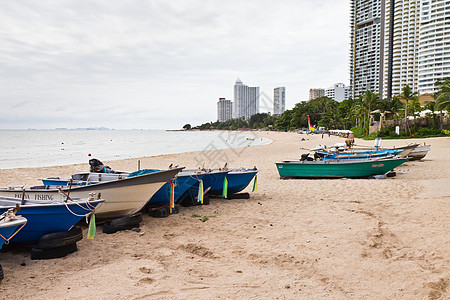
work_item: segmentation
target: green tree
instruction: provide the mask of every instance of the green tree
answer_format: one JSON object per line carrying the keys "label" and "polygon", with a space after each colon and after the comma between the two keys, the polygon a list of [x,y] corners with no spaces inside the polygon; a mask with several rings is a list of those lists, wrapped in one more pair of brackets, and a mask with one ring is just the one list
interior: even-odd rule
{"label": "green tree", "polygon": [[184,130],[191,130],[191,125],[189,124],[185,124],[183,127]]}
{"label": "green tree", "polygon": [[450,77],[446,77],[445,79],[439,80],[435,83],[435,87],[439,89],[438,90],[434,95],[434,97],[436,101],[436,109],[441,110],[445,110],[450,111]]}
{"label": "green tree", "polygon": [[417,100],[417,92],[413,92],[410,86],[409,85],[405,85],[402,89],[402,93],[398,95],[399,98],[405,100],[406,104],[405,111],[405,135],[407,135],[407,131],[408,123],[407,125],[408,107],[408,102],[412,100]]}
{"label": "green tree", "polygon": [[[372,110],[379,100],[379,95],[370,90],[368,90],[363,93],[361,98],[363,106],[363,110],[364,109],[366,113],[364,116],[364,122],[366,118],[367,115],[367,120],[369,123],[370,119],[370,115]],[[364,123],[364,127],[368,134],[368,128],[370,124],[365,122]]]}

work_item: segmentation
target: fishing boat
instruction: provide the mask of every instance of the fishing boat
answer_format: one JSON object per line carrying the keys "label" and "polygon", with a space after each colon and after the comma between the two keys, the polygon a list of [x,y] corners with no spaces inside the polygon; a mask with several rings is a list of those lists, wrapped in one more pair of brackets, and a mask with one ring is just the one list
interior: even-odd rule
{"label": "fishing boat", "polygon": [[70,186],[68,185],[77,186],[81,186],[93,184],[97,184],[103,182],[121,179],[128,178],[130,173],[127,172],[109,173],[85,172],[79,173],[74,174],[69,177],[52,177],[44,178],[40,179],[44,186]]}
{"label": "fishing boat", "polygon": [[428,153],[431,149],[431,146],[429,145],[425,145],[424,143],[424,146],[419,146],[413,149],[414,150],[410,152],[408,156],[409,158],[410,156],[411,160],[419,160],[424,158]]}
{"label": "fishing boat", "polygon": [[96,216],[100,219],[110,219],[135,214],[145,207],[155,193],[167,182],[172,180],[183,168],[173,168],[175,169],[164,170],[142,175],[107,181],[103,181],[96,184],[92,184],[60,187],[50,186],[40,186],[27,189],[13,187],[0,189],[0,196],[8,196],[28,200],[51,201],[60,201],[65,200],[68,194],[72,197],[79,198],[84,198],[88,197],[90,193],[94,192],[101,195],[105,202],[96,212]]}
{"label": "fishing boat", "polygon": [[[257,175],[258,171],[256,168],[250,169],[244,167],[240,168],[229,169],[229,173],[225,176],[227,182],[226,186],[228,195],[235,194],[240,192],[246,188],[254,178]],[[208,193],[213,195],[217,195],[221,196],[223,193],[224,183],[222,186],[218,186],[217,185],[215,189],[211,189]]]}
{"label": "fishing boat", "polygon": [[279,163],[275,163],[281,179],[290,178],[341,178],[345,177],[350,178],[368,177],[368,176],[385,174],[407,161],[409,159],[398,157],[387,158],[352,160],[322,160],[310,161],[306,160],[300,161],[286,161]]}
{"label": "fishing boat", "polygon": [[96,207],[105,201],[102,199],[97,199],[93,193],[86,199],[74,199],[66,201],[23,200],[11,197],[0,197],[0,213],[4,213],[18,205],[20,206],[20,214],[28,220],[24,228],[11,239],[12,242],[22,242],[33,243],[37,241],[44,235],[51,233],[68,231],[78,222],[83,218],[94,212]]}
{"label": "fishing boat", "polygon": [[183,198],[186,193],[186,197],[192,193],[187,191],[191,189],[198,194],[198,189],[200,180],[203,180],[205,175],[201,172],[197,172],[196,170],[182,170],[175,178],[172,182],[168,182],[158,191],[155,194],[150,200],[148,204],[149,207],[157,207],[166,206],[170,205],[171,189],[171,184],[174,184],[174,203],[179,203]]}
{"label": "fishing boat", "polygon": [[[181,173],[189,174],[189,176],[199,179],[197,182],[188,189],[179,197],[178,202],[184,205],[190,205],[194,204],[198,202],[199,190],[203,187],[204,194],[208,194],[212,191],[222,189],[225,177],[229,172],[229,170],[213,169],[201,169],[195,170],[183,170]],[[200,181],[202,186],[200,187]]]}
{"label": "fishing boat", "polygon": [[13,235],[18,233],[23,226],[27,223],[27,219],[23,217],[15,214],[18,209],[14,207],[7,210],[0,215],[0,250],[4,243],[9,241]]}

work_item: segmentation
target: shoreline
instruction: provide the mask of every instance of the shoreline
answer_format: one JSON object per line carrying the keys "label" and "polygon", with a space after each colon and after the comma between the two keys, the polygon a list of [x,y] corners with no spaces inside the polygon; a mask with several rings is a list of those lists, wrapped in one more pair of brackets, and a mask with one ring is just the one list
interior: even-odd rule
{"label": "shoreline", "polygon": [[[113,152],[104,144],[98,145],[93,145],[92,136],[86,136],[88,142],[82,147],[86,150],[85,154],[81,155],[78,138],[62,144],[69,144],[68,149],[58,147],[54,145],[50,148],[45,145],[47,152],[54,155],[55,162],[51,162],[42,149],[34,155],[39,157],[36,161],[30,160],[32,153],[26,153],[23,158],[28,164],[28,166],[21,165],[20,160],[18,155],[12,156],[6,151],[3,166],[0,170],[57,167],[76,165],[87,163],[90,159],[95,157],[103,161],[117,161],[129,159],[138,159],[146,157],[150,157],[204,151],[205,149],[220,150],[231,148],[237,148],[269,144],[273,141],[260,138],[255,132],[225,131],[218,131],[212,136],[211,131],[204,135],[201,134],[194,137],[197,144],[193,146],[191,134],[196,134],[201,131],[184,131],[188,135],[164,136],[170,141],[178,139],[181,140],[181,145],[174,146],[171,142],[167,143],[162,142],[155,148],[150,139],[144,141],[135,140],[133,144],[129,145],[123,141],[116,144],[110,145],[118,152]],[[116,138],[121,139],[128,138],[123,136],[115,137],[102,138],[104,143],[107,140],[112,142]],[[136,136],[133,138],[142,139],[156,138],[155,136]],[[140,133],[142,130],[131,130],[135,133]],[[134,150],[133,146],[137,147],[139,151]],[[96,157],[100,153],[104,157]],[[14,161],[16,166],[10,167]],[[51,131],[59,133],[58,129]],[[151,132],[165,132],[155,130]],[[23,150],[19,149],[19,152],[24,152]],[[36,165],[37,161],[41,165]],[[145,144],[144,148],[141,146]]]}
{"label": "shoreline", "polygon": [[[396,177],[385,179],[308,179],[280,180],[274,163],[281,160],[298,159],[304,148],[311,148],[318,144],[333,144],[344,141],[342,137],[299,134],[286,132],[257,132],[263,137],[271,138],[272,144],[251,147],[183,153],[141,158],[141,168],[167,168],[171,163],[195,169],[204,162],[207,168],[222,166],[227,161],[229,167],[258,166],[258,192],[252,193],[250,199],[211,199],[210,205],[180,208],[180,213],[163,219],[152,218],[144,214],[140,233],[129,231],[108,235],[102,233],[99,225],[95,240],[84,239],[78,243],[79,250],[63,259],[31,261],[27,251],[0,252],[0,261],[6,276],[0,286],[0,293],[9,299],[87,298],[100,299],[143,299],[244,298],[379,298],[444,298],[449,295],[450,220],[447,215],[450,210],[450,138],[411,139],[407,141],[431,144],[431,150],[424,160],[408,162],[398,168]],[[0,186],[23,184],[27,186],[34,185],[39,177],[66,176],[89,168],[88,162],[69,166],[0,170]],[[138,158],[116,161],[102,161],[115,170],[128,170],[136,167]],[[403,146],[406,140],[383,140],[382,147]],[[357,144],[373,146],[373,141],[357,140]],[[205,223],[198,215],[210,217]],[[244,191],[251,193],[251,186]]]}

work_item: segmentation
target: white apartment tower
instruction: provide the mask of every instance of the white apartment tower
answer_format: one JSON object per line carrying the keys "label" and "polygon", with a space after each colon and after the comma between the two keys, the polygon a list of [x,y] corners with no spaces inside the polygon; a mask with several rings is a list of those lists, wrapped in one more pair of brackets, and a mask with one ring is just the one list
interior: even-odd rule
{"label": "white apartment tower", "polygon": [[285,91],[285,87],[278,87],[274,89],[274,107],[273,114],[276,115],[281,115],[285,110],[285,96],[286,98]]}
{"label": "white apartment tower", "polygon": [[235,83],[234,88],[234,101],[233,118],[239,118],[243,117],[248,120],[252,115],[259,113],[259,87],[251,87],[244,85],[242,81],[238,78]]}
{"label": "white apartment tower", "polygon": [[384,61],[383,93],[379,95],[391,100],[392,96],[400,94],[403,86],[409,85],[413,91],[418,91],[418,74],[419,70],[418,66],[419,32],[419,22],[420,0],[386,0],[385,18],[384,51],[385,56]]}
{"label": "white apartment tower", "polygon": [[418,75],[418,90],[419,94],[432,93],[436,92],[434,84],[437,80],[450,76],[450,1],[446,0],[422,0],[420,8],[419,44],[418,53],[419,60],[418,65],[419,72]]}
{"label": "white apartment tower", "polygon": [[326,89],[325,90],[325,96],[335,100],[335,101],[342,102],[343,100],[347,100],[351,96],[351,92],[350,87],[346,86],[342,83],[337,83],[330,87]]}
{"label": "white apartment tower", "polygon": [[350,7],[351,14],[350,19],[351,32],[350,69],[350,85],[353,93],[352,97],[355,98],[368,89],[380,94],[382,93],[383,63],[384,5],[384,0],[351,0]]}
{"label": "white apartment tower", "polygon": [[231,100],[227,100],[224,98],[219,98],[219,101],[217,102],[218,116],[218,121],[220,122],[224,122],[232,118],[232,104]]}
{"label": "white apartment tower", "polygon": [[450,0],[351,0],[351,55],[350,59],[351,75],[350,81],[354,97],[369,89],[380,94],[384,98],[390,99],[394,96],[400,94],[403,87],[408,84],[419,95],[436,92],[434,84],[437,80],[450,76]]}

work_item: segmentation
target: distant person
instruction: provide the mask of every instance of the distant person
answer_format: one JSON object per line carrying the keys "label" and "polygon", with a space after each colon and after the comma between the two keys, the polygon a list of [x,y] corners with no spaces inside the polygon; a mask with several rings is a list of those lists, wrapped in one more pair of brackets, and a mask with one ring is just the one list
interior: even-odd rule
{"label": "distant person", "polygon": [[324,135],[323,131],[322,134],[322,140],[324,136]]}

